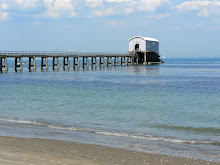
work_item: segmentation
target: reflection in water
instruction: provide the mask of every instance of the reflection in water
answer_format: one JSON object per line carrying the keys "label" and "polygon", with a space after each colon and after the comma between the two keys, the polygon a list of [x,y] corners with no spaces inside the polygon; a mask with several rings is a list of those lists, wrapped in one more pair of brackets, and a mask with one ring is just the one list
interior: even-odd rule
{"label": "reflection in water", "polygon": [[137,74],[154,75],[158,75],[159,73],[160,68],[159,67],[149,66],[132,66],[128,68],[130,69],[129,70],[134,73]]}

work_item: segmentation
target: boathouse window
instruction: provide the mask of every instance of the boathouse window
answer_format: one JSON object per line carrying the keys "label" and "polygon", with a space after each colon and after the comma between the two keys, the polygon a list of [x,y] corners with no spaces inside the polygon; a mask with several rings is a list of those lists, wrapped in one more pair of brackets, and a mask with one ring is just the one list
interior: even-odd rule
{"label": "boathouse window", "polygon": [[135,46],[135,50],[139,50],[139,44],[136,44]]}
{"label": "boathouse window", "polygon": [[155,45],[155,42],[152,42],[152,45]]}

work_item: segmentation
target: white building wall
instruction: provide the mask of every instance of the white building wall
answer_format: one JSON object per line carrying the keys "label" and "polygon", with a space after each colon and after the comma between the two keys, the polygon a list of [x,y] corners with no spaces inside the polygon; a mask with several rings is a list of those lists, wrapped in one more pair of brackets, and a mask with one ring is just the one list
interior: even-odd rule
{"label": "white building wall", "polygon": [[135,51],[135,45],[138,44],[139,44],[139,51],[146,51],[146,40],[145,40],[141,38],[135,38],[129,41],[129,51]]}

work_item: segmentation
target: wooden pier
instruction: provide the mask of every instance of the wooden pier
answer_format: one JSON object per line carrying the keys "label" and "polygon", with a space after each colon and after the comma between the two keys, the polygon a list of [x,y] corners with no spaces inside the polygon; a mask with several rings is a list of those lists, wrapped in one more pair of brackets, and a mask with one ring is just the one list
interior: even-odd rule
{"label": "wooden pier", "polygon": [[[148,65],[156,63],[163,63],[155,52],[150,51],[140,52],[117,53],[95,52],[71,52],[39,51],[0,51],[0,72],[3,72],[3,67],[6,72],[8,71],[8,58],[14,58],[15,62],[14,63],[14,70],[17,71],[18,67],[21,71],[23,68],[22,58],[28,59],[28,70],[37,70],[36,58],[41,58],[40,68],[49,70],[48,59],[52,59],[52,69],[60,69],[60,64],[59,59],[63,57],[63,66],[62,64],[63,69],[71,67],[71,63],[73,68],[87,67],[91,67],[112,66],[135,65]],[[72,58],[72,62],[70,62]]]}

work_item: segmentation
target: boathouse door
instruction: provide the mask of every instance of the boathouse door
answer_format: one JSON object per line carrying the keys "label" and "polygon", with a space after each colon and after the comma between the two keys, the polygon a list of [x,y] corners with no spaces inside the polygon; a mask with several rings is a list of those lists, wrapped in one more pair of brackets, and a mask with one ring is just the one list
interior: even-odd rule
{"label": "boathouse door", "polygon": [[136,44],[135,47],[135,51],[139,51],[139,44]]}

